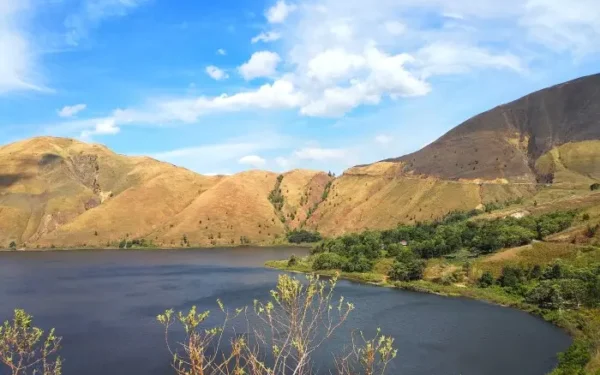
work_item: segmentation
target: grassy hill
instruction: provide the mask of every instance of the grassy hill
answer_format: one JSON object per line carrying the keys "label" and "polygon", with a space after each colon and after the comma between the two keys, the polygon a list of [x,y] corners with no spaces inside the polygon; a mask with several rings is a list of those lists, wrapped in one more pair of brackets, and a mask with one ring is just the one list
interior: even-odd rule
{"label": "grassy hill", "polygon": [[263,171],[250,171],[230,176],[206,176],[149,158],[118,155],[103,146],[62,138],[40,137],[0,147],[0,245],[6,247],[13,241],[21,247],[114,246],[123,240],[144,239],[158,246],[218,246],[246,244],[275,244],[283,242],[287,231],[302,228],[319,231],[326,236],[368,229],[382,229],[439,218],[453,211],[488,207],[516,200],[532,205],[563,201],[590,193],[590,186],[600,182],[600,74],[578,79],[539,91],[471,118],[421,150],[411,154],[368,165],[351,168],[337,178],[320,171],[295,170],[280,174]]}

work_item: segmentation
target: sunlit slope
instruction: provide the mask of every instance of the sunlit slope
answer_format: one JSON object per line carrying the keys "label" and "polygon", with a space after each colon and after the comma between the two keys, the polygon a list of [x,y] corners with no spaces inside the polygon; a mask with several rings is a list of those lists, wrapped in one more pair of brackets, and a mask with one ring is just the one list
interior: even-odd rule
{"label": "sunlit slope", "polygon": [[91,145],[64,138],[41,137],[11,144],[0,148],[0,242],[10,241],[24,242],[36,239],[73,219],[123,191],[127,187],[137,183],[139,176],[128,174],[135,166],[136,162],[124,156],[116,155],[101,145]]}
{"label": "sunlit slope", "polygon": [[284,199],[284,203],[281,212],[286,224],[290,229],[294,229],[303,225],[312,213],[312,211],[323,199],[323,194],[327,186],[334,178],[326,173],[319,171],[296,169],[283,174],[280,187]]}
{"label": "sunlit slope", "polygon": [[503,201],[523,196],[532,196],[535,191],[535,185],[524,184],[514,185],[492,182],[447,181],[431,177],[416,177],[397,175],[397,170],[403,167],[396,163],[383,162],[364,167],[354,167],[333,182],[328,198],[321,204],[309,222],[309,226],[329,235],[366,229],[380,229],[393,227],[400,223],[412,223],[439,218],[454,210],[470,210],[478,207],[482,204],[493,201]]}
{"label": "sunlit slope", "polygon": [[198,196],[183,210],[166,221],[163,226],[148,236],[157,243],[167,246],[175,245],[180,246],[185,240],[192,245],[239,245],[246,240],[253,243],[270,242],[283,238],[285,234],[285,227],[277,215],[275,210],[268,198],[269,194],[275,185],[278,174],[262,171],[248,171],[224,178],[214,186]]}
{"label": "sunlit slope", "polygon": [[592,140],[581,142],[573,142],[562,145],[551,150],[539,158],[536,162],[536,169],[541,173],[552,176],[553,185],[557,187],[570,188],[579,188],[586,189],[594,183],[600,182],[600,140]]}

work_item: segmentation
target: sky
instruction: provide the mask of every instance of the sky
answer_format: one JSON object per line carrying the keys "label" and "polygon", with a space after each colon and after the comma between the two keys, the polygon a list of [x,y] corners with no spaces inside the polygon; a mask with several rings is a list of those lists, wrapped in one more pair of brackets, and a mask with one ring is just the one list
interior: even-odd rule
{"label": "sky", "polygon": [[229,174],[254,168],[282,171],[299,167],[340,172],[351,166],[402,155],[420,149],[469,117],[544,87],[600,71],[600,0],[587,0],[243,0],[0,0],[0,145],[35,136],[51,135],[104,144],[120,154],[149,156],[205,174]]}

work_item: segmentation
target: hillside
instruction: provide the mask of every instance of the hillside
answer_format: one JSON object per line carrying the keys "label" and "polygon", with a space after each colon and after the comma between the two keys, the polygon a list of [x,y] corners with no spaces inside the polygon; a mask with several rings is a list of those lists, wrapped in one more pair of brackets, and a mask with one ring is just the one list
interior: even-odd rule
{"label": "hillside", "polygon": [[491,202],[503,202],[520,198],[543,202],[588,193],[591,185],[600,181],[600,73],[561,84],[533,93],[515,101],[498,107],[469,119],[421,150],[411,154],[368,165],[351,168],[335,181],[328,199],[320,205],[308,225],[329,235],[369,228],[376,229],[393,227],[399,223],[412,223],[441,217],[451,211],[472,209]]}
{"label": "hillside", "polygon": [[118,155],[103,146],[63,138],[39,137],[0,147],[0,245],[6,247],[13,241],[21,247],[114,246],[123,240],[144,239],[160,246],[220,246],[254,243],[272,244],[283,243],[286,232],[298,228],[317,230],[328,236],[354,231],[389,228],[401,223],[413,223],[439,218],[455,210],[471,210],[491,203],[521,200],[529,204],[546,203],[589,194],[591,185],[600,182],[600,74],[574,80],[539,91],[471,118],[421,150],[411,154],[349,169],[337,178],[320,171],[295,170],[280,174],[262,171],[249,171],[230,176],[205,176],[149,158]]}

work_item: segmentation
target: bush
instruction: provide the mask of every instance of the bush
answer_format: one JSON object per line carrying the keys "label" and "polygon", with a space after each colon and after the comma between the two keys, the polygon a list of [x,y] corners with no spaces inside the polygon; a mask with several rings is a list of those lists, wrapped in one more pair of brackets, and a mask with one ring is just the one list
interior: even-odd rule
{"label": "bush", "polygon": [[363,273],[372,271],[374,263],[370,260],[363,256],[356,256],[345,262],[342,267],[342,270],[346,272],[359,272]]}
{"label": "bush", "polygon": [[12,250],[16,250],[17,245],[15,241],[12,241],[11,243],[10,241],[9,248]]}
{"label": "bush", "polygon": [[509,266],[505,266],[502,270],[502,274],[499,280],[500,285],[504,287],[514,288],[519,286],[523,281],[524,272],[521,268],[517,267]]}
{"label": "bush", "polygon": [[559,375],[582,375],[586,373],[584,369],[591,357],[588,345],[579,341],[570,346],[567,351],[558,355],[559,363],[557,369],[552,373]]}
{"label": "bush", "polygon": [[400,281],[410,281],[419,280],[423,278],[424,271],[426,266],[426,262],[422,260],[415,260],[408,262],[402,262],[396,261],[393,266],[388,275],[391,280]]}
{"label": "bush", "polygon": [[318,242],[322,240],[322,236],[317,232],[310,232],[306,230],[296,230],[296,229],[286,234],[287,239],[290,243],[294,243],[298,244],[303,243],[313,243]]}
{"label": "bush", "polygon": [[341,269],[346,265],[347,260],[338,254],[329,252],[327,252],[316,255],[313,261],[313,265],[312,266],[313,270],[320,270]]}
{"label": "bush", "polygon": [[600,183],[595,183],[590,186],[590,190],[593,191],[600,190]]}
{"label": "bush", "polygon": [[493,285],[495,281],[493,275],[490,271],[485,271],[482,275],[478,281],[478,286],[482,288],[486,288],[491,286]]}
{"label": "bush", "polygon": [[[33,325],[33,317],[25,312],[24,310],[16,309],[12,321],[5,321],[0,328],[0,362],[7,366],[11,374],[61,375],[62,363],[61,358],[57,356],[60,346],[61,338],[55,335],[54,329],[50,330],[46,335],[42,329],[38,328]],[[0,371],[1,374],[6,372]]]}
{"label": "bush", "polygon": [[288,262],[287,266],[290,267],[296,266],[298,264],[298,260],[295,254],[292,254],[289,259]]}

